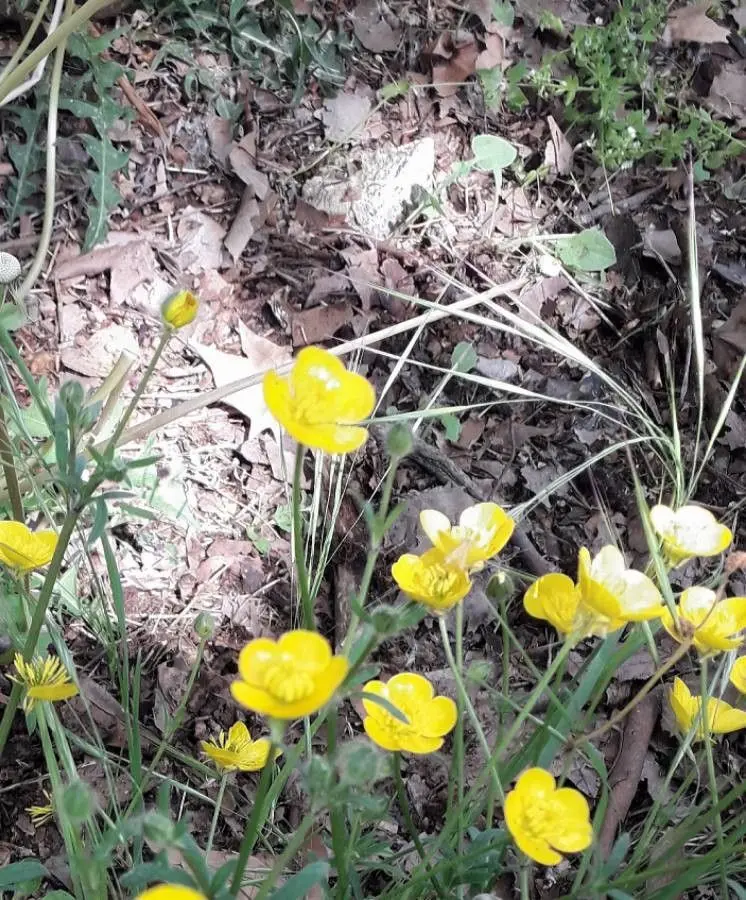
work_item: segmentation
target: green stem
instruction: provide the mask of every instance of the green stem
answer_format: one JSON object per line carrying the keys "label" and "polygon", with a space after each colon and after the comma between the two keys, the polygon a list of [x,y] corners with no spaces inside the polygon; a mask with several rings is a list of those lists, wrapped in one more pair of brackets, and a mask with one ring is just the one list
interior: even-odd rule
{"label": "green stem", "polygon": [[24,35],[17,48],[8,62],[0,73],[0,86],[3,82],[15,68],[30,44],[40,25],[47,8],[49,4],[49,0],[41,0],[39,7],[33,19],[26,30]]}
{"label": "green stem", "polygon": [[0,457],[13,517],[17,522],[24,522],[23,504],[18,481],[12,446],[7,428],[4,407],[0,401]]}
{"label": "green stem", "polygon": [[505,794],[497,770],[496,762],[497,757],[491,750],[485,734],[475,710],[468,695],[461,672],[454,657],[449,638],[445,616],[439,616],[439,623],[442,642],[447,660],[455,679],[463,707],[465,708],[474,728],[483,751],[495,791],[503,802]]}
{"label": "green stem", "polygon": [[20,63],[2,81],[0,85],[0,104],[13,91],[23,83],[41,61],[54,51],[58,45],[68,38],[71,34],[87,23],[98,11],[110,4],[113,0],[89,0],[68,18],[67,18]]}
{"label": "green stem", "polygon": [[271,783],[276,748],[276,744],[272,740],[266,761],[262,770],[253,805],[251,816],[245,830],[230,887],[231,896],[237,896],[241,887],[243,876],[250,856],[254,848],[263,824],[264,800]]}
{"label": "green stem", "polygon": [[[62,72],[68,38],[64,38],[56,47],[54,63],[50,82],[47,121],[45,190],[44,210],[41,234],[33,261],[16,295],[19,301],[24,301],[43,268],[53,231],[56,193],[56,159],[58,111]],[[66,0],[66,15],[74,8],[72,0]]]}
{"label": "green stem", "polygon": [[[411,809],[401,771],[401,755],[398,751],[393,754],[392,768],[396,791],[397,801],[407,829],[419,856],[427,871],[431,871],[430,864],[412,816]],[[440,884],[435,876],[431,875],[432,884],[438,896],[442,898],[446,897]]]}
{"label": "green stem", "polygon": [[293,545],[301,604],[302,622],[303,628],[315,630],[313,602],[310,591],[308,570],[306,564],[303,534],[301,484],[302,480],[304,455],[305,447],[301,444],[297,444],[294,473],[292,488],[292,505]]}
{"label": "green stem", "polygon": [[254,900],[266,900],[274,886],[288,864],[296,854],[302,845],[308,833],[316,820],[317,812],[313,811],[306,814],[293,836],[277,859],[269,874],[262,884],[260,889]]}
{"label": "green stem", "polygon": [[530,900],[529,876],[530,874],[530,863],[527,858],[521,861],[519,880],[520,880],[520,896],[521,900]]}
{"label": "green stem", "polygon": [[[337,877],[335,894],[340,900],[344,900],[348,886],[347,857],[346,849],[347,841],[346,819],[343,804],[333,802],[330,806],[330,813],[332,846]],[[338,718],[336,704],[329,709],[326,717],[327,731],[327,756],[330,761],[334,762],[337,740]]]}
{"label": "green stem", "polygon": [[164,350],[173,334],[173,328],[164,324],[158,344],[129,404],[107,444],[107,452],[112,453],[116,447],[128,423],[138,404]]}
{"label": "green stem", "polygon": [[[455,767],[456,783],[456,810],[458,833],[458,849],[459,857],[464,856],[464,839],[465,835],[464,814],[464,735],[463,704],[462,695],[460,690],[457,699],[457,707],[458,717],[455,730],[454,743],[453,763]],[[459,673],[463,676],[463,604],[459,603],[456,608],[455,627],[455,665]],[[489,821],[486,827],[490,827]]]}
{"label": "green stem", "polygon": [[[717,802],[719,796],[712,747],[709,712],[708,707],[711,702],[707,673],[707,657],[702,657],[700,661],[700,688],[701,692],[700,705],[701,726],[704,739],[707,770],[710,792],[713,805]],[[714,819],[716,839],[718,850],[719,870],[721,882],[721,896],[728,898],[729,892],[725,863],[727,856],[725,851],[723,827],[720,812],[716,809],[714,813]]]}
{"label": "green stem", "polygon": [[9,333],[4,329],[0,328],[0,347],[16,367],[39,412],[40,412],[51,435],[55,430],[55,419],[49,409],[47,400],[41,393],[35,380],[14,343]]}
{"label": "green stem", "polygon": [[[38,597],[22,653],[24,661],[29,662],[35,654],[38,641],[46,616],[47,609],[60,571],[69,542],[75,530],[79,515],[91,493],[97,486],[93,478],[88,484],[88,490],[77,506],[68,512],[62,526],[51,562]],[[22,684],[15,683],[0,720],[0,759],[11,729],[14,716],[20,702],[23,690]]]}
{"label": "green stem", "polygon": [[224,772],[222,775],[216,800],[214,811],[208,836],[205,852],[205,856],[208,858],[212,848],[214,837],[219,819],[229,774],[228,772]]}

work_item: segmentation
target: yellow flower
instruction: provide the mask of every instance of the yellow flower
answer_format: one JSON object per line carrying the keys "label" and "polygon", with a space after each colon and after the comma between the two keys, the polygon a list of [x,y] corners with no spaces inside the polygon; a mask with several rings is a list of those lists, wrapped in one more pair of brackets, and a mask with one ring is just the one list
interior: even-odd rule
{"label": "yellow flower", "polygon": [[662,624],[672,637],[682,643],[693,634],[693,644],[701,655],[736,649],[743,640],[742,630],[746,628],[746,597],[735,597],[718,600],[715,592],[704,587],[696,586],[684,591],[679,599],[677,621],[666,608],[661,615]]}
{"label": "yellow flower", "polygon": [[367,440],[368,430],[356,424],[369,417],[375,405],[375,395],[372,385],[361,375],[346,370],[344,365],[337,357],[319,347],[307,347],[300,352],[291,371],[286,378],[271,371],[265,375],[263,383],[264,399],[271,413],[296,441],[307,446],[333,453],[347,453],[357,449]]}
{"label": "yellow flower", "polygon": [[207,900],[206,896],[194,889],[178,884],[163,884],[148,889],[136,896],[135,900]]}
{"label": "yellow flower", "polygon": [[467,508],[460,515],[458,525],[452,525],[446,515],[436,510],[425,510],[420,513],[420,523],[425,533],[433,545],[452,561],[468,569],[477,570],[483,567],[484,562],[498,554],[503,548],[512,535],[515,525],[514,520],[495,503],[480,503]]}
{"label": "yellow flower", "polygon": [[740,692],[746,694],[746,657],[742,656],[735,661],[731,669],[730,676],[729,676],[731,684]]}
{"label": "yellow flower", "polygon": [[519,777],[513,790],[506,795],[504,812],[507,827],[518,847],[530,858],[543,865],[557,865],[562,859],[561,853],[579,852],[591,845],[593,835],[588,802],[580,792],[572,788],[557,788],[554,777],[542,768],[529,768]]}
{"label": "yellow flower", "polygon": [[732,543],[732,532],[725,526],[719,523],[710,511],[695,505],[686,505],[676,510],[664,505],[656,505],[650,511],[650,518],[653,529],[662,538],[664,550],[673,566],[677,566],[694,557],[705,557],[719,555]]}
{"label": "yellow flower", "polygon": [[5,521],[0,523],[0,563],[22,572],[27,572],[47,565],[52,559],[57,543],[57,534],[52,530],[33,532],[24,524],[16,521]]}
{"label": "yellow flower", "polygon": [[33,805],[26,808],[25,810],[28,814],[34,827],[38,828],[50,821],[54,816],[54,808],[52,800],[48,792],[43,789],[43,793],[48,803],[39,806]]}
{"label": "yellow flower", "polygon": [[215,764],[220,773],[238,770],[246,772],[262,769],[266,763],[271,744],[267,738],[252,740],[247,726],[241,721],[232,724],[227,734],[222,730],[216,741],[201,741],[202,750]]}
{"label": "yellow flower", "polygon": [[472,587],[467,569],[451,561],[437,548],[432,548],[420,556],[413,554],[404,554],[394,564],[391,569],[392,575],[400,589],[413,599],[427,606],[434,612],[445,612],[464,599]]}
{"label": "yellow flower", "polygon": [[181,290],[170,297],[162,304],[161,312],[164,322],[172,328],[179,329],[191,323],[195,318],[198,312],[199,306],[198,298],[191,292],[187,290]]}
{"label": "yellow flower", "polygon": [[277,642],[266,638],[255,639],[245,646],[238,657],[239,679],[230,684],[232,695],[239,704],[259,714],[282,720],[296,719],[315,712],[327,703],[347,675],[349,664],[346,657],[333,655],[328,640],[313,632],[301,629],[284,633]]}
{"label": "yellow flower", "polygon": [[25,662],[21,654],[17,653],[14,658],[15,676],[11,676],[12,680],[25,686],[26,690],[23,707],[26,712],[30,712],[37,702],[54,702],[68,699],[78,694],[78,688],[72,682],[69,674],[59,659],[51,656],[33,658],[29,663]]}
{"label": "yellow flower", "polygon": [[604,636],[620,628],[628,622],[648,620],[661,616],[665,609],[660,593],[651,580],[642,573],[627,568],[621,551],[608,544],[593,559],[586,548],[580,548],[578,560],[578,579],[575,585],[568,576],[553,573],[539,578],[524,595],[524,606],[529,615],[549,621],[560,633],[586,637],[593,635]]}
{"label": "yellow flower", "polygon": [[433,685],[424,677],[414,673],[401,673],[394,676],[386,683],[374,680],[365,684],[363,691],[386,699],[408,719],[407,724],[396,718],[380,704],[364,697],[362,702],[366,713],[363,723],[366,733],[378,745],[387,751],[404,751],[419,754],[432,753],[442,747],[444,736],[454,728],[457,718],[456,704],[449,697],[434,695]]}
{"label": "yellow flower", "polygon": [[[695,739],[704,739],[704,731],[701,717],[702,697],[693,695],[683,681],[677,677],[674,681],[673,689],[670,694],[670,702],[679,728],[684,732],[688,732],[697,721]],[[709,697],[706,703],[706,713],[710,734],[727,733],[746,728],[746,712],[735,708],[721,699]]]}

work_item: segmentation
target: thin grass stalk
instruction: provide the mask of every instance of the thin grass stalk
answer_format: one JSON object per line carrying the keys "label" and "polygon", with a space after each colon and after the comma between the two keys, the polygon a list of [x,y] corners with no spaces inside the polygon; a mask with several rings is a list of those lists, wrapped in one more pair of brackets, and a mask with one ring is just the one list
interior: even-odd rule
{"label": "thin grass stalk", "polygon": [[707,673],[708,658],[704,655],[700,660],[700,677],[701,707],[700,712],[701,726],[703,733],[705,754],[709,787],[713,808],[714,827],[719,857],[719,864],[721,891],[724,898],[728,897],[727,873],[725,867],[725,850],[722,818],[720,812],[716,807],[718,796],[717,778],[715,770],[710,727],[710,719],[708,709],[710,702],[710,690]]}
{"label": "thin grass stalk", "polygon": [[303,535],[302,502],[301,486],[303,471],[304,452],[306,448],[301,444],[297,444],[292,489],[292,534],[295,569],[297,573],[298,583],[301,605],[301,619],[303,628],[315,631],[315,619],[313,605],[313,599],[310,592],[308,570],[305,557],[305,549]]}

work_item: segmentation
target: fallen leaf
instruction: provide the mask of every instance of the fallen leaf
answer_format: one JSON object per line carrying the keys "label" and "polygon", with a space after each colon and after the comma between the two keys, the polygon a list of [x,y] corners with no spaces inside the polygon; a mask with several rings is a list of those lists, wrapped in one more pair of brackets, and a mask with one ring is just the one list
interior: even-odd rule
{"label": "fallen leaf", "polygon": [[564,274],[560,274],[544,278],[523,292],[518,299],[518,306],[532,313],[537,317],[541,318],[544,305],[548,301],[555,300],[561,292],[565,290],[570,284]]}
{"label": "fallen leaf", "polygon": [[307,305],[312,305],[327,298],[332,295],[345,294],[350,286],[350,281],[348,277],[341,273],[334,273],[322,276],[314,280],[313,286],[306,299]]}
{"label": "fallen leaf", "polygon": [[351,282],[361,300],[363,310],[368,312],[375,292],[375,286],[380,284],[381,280],[378,268],[378,254],[376,249],[360,250],[350,248],[342,253],[348,264],[348,273]]}
{"label": "fallen leaf", "polygon": [[360,136],[371,109],[371,100],[358,89],[353,93],[343,92],[325,101],[321,113],[327,139],[334,142],[344,142],[353,140]]}
{"label": "fallen leaf", "polygon": [[740,125],[746,125],[746,74],[743,63],[725,63],[721,71],[713,80],[707,100],[707,105],[723,116],[737,120]]}
{"label": "fallen leaf", "polygon": [[[239,332],[244,356],[227,353],[194,341],[189,342],[189,346],[203,361],[211,371],[216,387],[221,387],[243,378],[258,374],[291,361],[291,354],[267,339],[255,334],[239,321]],[[280,427],[265,404],[261,382],[254,386],[235,393],[220,401],[250,419],[249,440],[266,430],[271,430],[279,443],[280,437]]]}
{"label": "fallen leaf", "polygon": [[464,8],[479,18],[483,26],[486,28],[490,25],[493,17],[493,0],[467,0],[464,4]]}
{"label": "fallen leaf", "polygon": [[229,155],[230,163],[236,175],[247,185],[252,186],[258,199],[263,200],[269,192],[270,188],[269,181],[266,175],[255,168],[255,155],[245,144],[247,136],[252,138],[251,145],[253,146],[253,135],[247,135],[241,142],[234,145]]}
{"label": "fallen leaf", "polygon": [[455,95],[462,83],[476,72],[476,63],[480,53],[474,36],[466,32],[461,31],[453,34],[447,32],[441,35],[432,52],[432,56],[443,58],[445,62],[432,64],[432,80],[438,93],[443,97],[447,97]]}
{"label": "fallen leaf", "polygon": [[[377,0],[362,0],[356,6],[352,14],[353,30],[356,37],[365,48],[373,53],[390,52],[396,50],[401,39],[402,31],[400,26],[395,27],[390,24],[383,12]],[[395,17],[391,16],[391,21],[396,21]]]}
{"label": "fallen leaf", "polygon": [[505,58],[505,43],[503,38],[498,34],[494,34],[489,32],[484,35],[484,40],[486,45],[485,49],[480,52],[475,63],[476,70],[484,69],[491,70],[502,64]]}
{"label": "fallen leaf", "polygon": [[572,169],[573,149],[560,128],[554,118],[550,115],[547,120],[551,138],[545,149],[545,164],[560,175],[568,175]]}
{"label": "fallen leaf", "polygon": [[260,214],[260,208],[255,196],[254,188],[246,185],[240,205],[229,231],[224,240],[225,246],[231,254],[234,262],[238,260],[250,240],[256,232],[256,224]]}
{"label": "fallen leaf", "polygon": [[211,151],[213,156],[222,166],[226,166],[229,154],[234,144],[233,139],[233,123],[231,119],[221,117],[210,112],[206,119],[206,129]]}
{"label": "fallen leaf", "polygon": [[342,327],[350,322],[354,312],[349,305],[338,305],[318,306],[293,315],[291,322],[291,333],[294,347],[305,346],[311,344],[317,344],[330,338]]}
{"label": "fallen leaf", "polygon": [[669,46],[674,43],[682,42],[713,43],[727,42],[730,31],[707,16],[708,9],[713,5],[709,0],[705,2],[679,8],[670,14],[662,36],[663,43]]}
{"label": "fallen leaf", "polygon": [[207,270],[220,268],[222,263],[222,245],[226,232],[222,225],[203,212],[192,207],[186,207],[177,227],[177,235],[181,242],[181,246],[175,256],[176,262],[181,270],[197,274]]}
{"label": "fallen leaf", "polygon": [[104,377],[109,374],[123,351],[130,351],[135,358],[139,357],[139,346],[134,333],[128,328],[122,325],[112,324],[92,335],[80,343],[60,350],[60,361],[67,369],[88,377]]}

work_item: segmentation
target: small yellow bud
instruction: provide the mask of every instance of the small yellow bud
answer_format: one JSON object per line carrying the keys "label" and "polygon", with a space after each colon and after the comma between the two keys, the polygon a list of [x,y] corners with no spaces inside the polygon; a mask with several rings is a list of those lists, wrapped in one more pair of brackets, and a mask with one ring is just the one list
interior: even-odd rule
{"label": "small yellow bud", "polygon": [[162,317],[165,323],[175,329],[179,329],[191,323],[196,317],[199,306],[198,298],[188,290],[181,290],[173,295],[164,302],[161,309]]}

